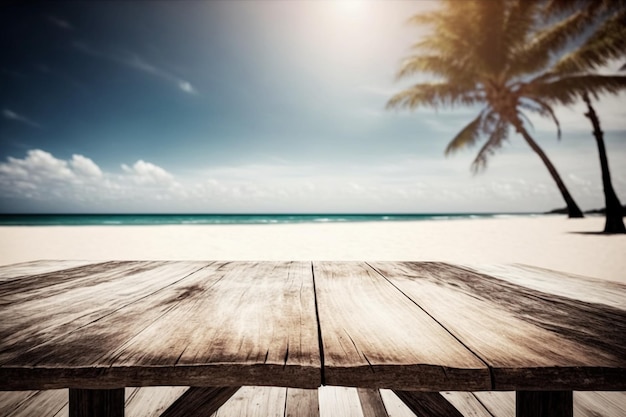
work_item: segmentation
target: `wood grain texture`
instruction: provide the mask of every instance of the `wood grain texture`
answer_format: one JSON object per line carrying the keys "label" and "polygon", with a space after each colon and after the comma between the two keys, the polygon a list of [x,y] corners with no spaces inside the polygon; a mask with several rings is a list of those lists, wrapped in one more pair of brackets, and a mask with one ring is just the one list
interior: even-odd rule
{"label": "wood grain texture", "polygon": [[360,402],[356,388],[325,386],[318,388],[320,412],[320,417],[337,417],[341,416],[360,417],[364,417]]}
{"label": "wood grain texture", "polygon": [[[0,392],[0,417],[69,417],[69,400],[68,389],[61,390],[29,391],[18,391]],[[125,388],[125,417],[158,417],[189,388],[186,387],[145,387],[141,388]]]}
{"label": "wood grain texture", "polygon": [[288,388],[286,394],[285,417],[319,417],[319,406],[318,389],[308,389]]}
{"label": "wood grain texture", "polygon": [[[132,303],[152,295],[206,266],[208,263],[150,262],[107,262],[42,274],[13,281],[0,283],[0,306],[3,312],[3,318],[0,322],[0,364],[30,362],[31,367],[37,364],[39,355],[59,354],[63,357],[80,358],[75,352],[83,352],[98,344],[97,335],[92,335],[79,346],[72,346],[69,352],[54,350],[55,346],[64,346],[69,335],[79,333],[81,329],[117,312]],[[114,327],[111,332],[120,331]]]}
{"label": "wood grain texture", "polygon": [[574,392],[574,417],[621,417],[626,416],[626,392]]}
{"label": "wood grain texture", "polygon": [[482,358],[492,369],[494,390],[602,390],[626,390],[626,311],[611,306],[581,301],[535,290],[469,270],[441,263],[377,262],[372,265],[394,285],[437,320],[468,348]]}
{"label": "wood grain texture", "polygon": [[449,402],[438,392],[426,392],[402,391],[394,390],[394,392],[417,416],[440,417],[463,417],[463,415]]}
{"label": "wood grain texture", "polygon": [[[165,263],[158,268],[172,268],[176,277],[163,286],[163,279],[157,279],[161,288],[156,291],[145,289],[143,285],[151,286],[149,278],[141,286],[113,285],[127,275],[107,280],[100,275],[94,275],[99,281],[112,282],[110,292],[98,291],[108,302],[103,306],[101,300],[96,308],[88,304],[95,296],[93,292],[76,297],[69,313],[91,308],[98,317],[74,326],[69,320],[74,314],[61,314],[54,320],[61,320],[63,325],[49,325],[44,328],[53,335],[41,340],[20,340],[0,368],[0,389],[80,387],[87,388],[107,388],[121,385],[132,386],[158,385],[231,386],[238,382],[260,385],[279,385],[301,387],[317,387],[320,382],[320,365],[311,268],[309,263],[282,263],[228,262],[205,264],[200,268],[194,263]],[[16,303],[14,315],[22,317],[36,328],[36,321],[23,311],[25,302]],[[55,298],[55,307],[63,312],[63,308]],[[125,296],[133,300],[120,301]],[[38,332],[32,330],[23,336]]]}
{"label": "wood grain texture", "polygon": [[380,394],[380,390],[376,389],[366,388],[358,388],[357,391],[359,398],[364,417],[389,417],[385,407],[384,403]]}
{"label": "wood grain texture", "polygon": [[194,385],[210,384],[227,386],[238,382],[249,385],[275,385],[297,387],[318,387],[320,380],[320,363],[311,268],[309,263],[297,262],[238,262],[234,263],[219,263],[198,273],[186,285],[183,294],[177,293],[162,298],[161,303],[172,307],[112,354],[114,367],[169,365],[181,369],[202,368],[200,381],[194,378]]}
{"label": "wood grain texture", "polygon": [[391,390],[385,389],[380,389],[379,391],[389,417],[415,417],[415,415],[407,405]]}
{"label": "wood grain texture", "polygon": [[234,395],[218,410],[211,416],[216,417],[235,417],[239,416],[244,417],[284,417],[286,396],[287,388],[277,387],[267,387],[247,386],[239,389],[239,391]]}
{"label": "wood grain texture", "polygon": [[573,417],[573,393],[570,391],[516,391],[516,417]]}
{"label": "wood grain texture", "polygon": [[188,389],[188,387],[143,387],[139,388],[126,388],[125,417],[160,417],[162,413],[184,394]]}
{"label": "wood grain texture", "polygon": [[315,262],[314,269],[321,332],[323,344],[325,382],[329,385],[335,385],[422,390],[462,390],[487,389],[491,387],[489,372],[487,366],[409,299],[365,263],[351,262]]}
{"label": "wood grain texture", "polygon": [[79,389],[69,389],[69,417],[124,417],[125,391],[123,387],[116,389],[99,390]]}
{"label": "wood grain texture", "polygon": [[0,266],[0,282],[12,280],[30,276],[79,267],[90,264],[97,263],[92,261],[70,260],[39,260],[9,265],[4,265]]}
{"label": "wood grain texture", "polygon": [[13,392],[6,392],[0,393],[0,416],[5,417],[29,417],[33,416],[44,417],[55,417],[63,407],[68,403],[68,395],[67,390],[51,390],[49,391],[35,391]]}
{"label": "wood grain texture", "polygon": [[183,394],[162,413],[160,417],[178,417],[197,416],[204,415],[208,416],[214,413],[236,393],[240,387],[191,387]]}
{"label": "wood grain texture", "polygon": [[527,265],[517,264],[511,265],[489,264],[487,265],[468,265],[467,267],[480,273],[489,275],[508,282],[542,292],[585,302],[608,305],[626,311],[626,285],[621,283],[581,276]]}
{"label": "wood grain texture", "polygon": [[468,392],[441,392],[440,394],[455,408],[465,417],[493,417],[489,411],[477,398],[474,393]]}
{"label": "wood grain texture", "polygon": [[[45,261],[0,268],[0,309],[0,390],[79,388],[105,389],[126,386],[175,385],[199,387],[253,385],[274,385],[298,388],[315,388],[322,383],[369,388],[387,387],[402,390],[626,390],[626,315],[623,286],[525,266],[470,269],[441,263],[415,262],[214,262],[120,261],[89,263],[69,261]],[[324,381],[319,347],[324,355]]]}
{"label": "wood grain texture", "polygon": [[515,392],[503,391],[498,392],[476,392],[472,393],[484,406],[493,416],[502,417],[515,417]]}

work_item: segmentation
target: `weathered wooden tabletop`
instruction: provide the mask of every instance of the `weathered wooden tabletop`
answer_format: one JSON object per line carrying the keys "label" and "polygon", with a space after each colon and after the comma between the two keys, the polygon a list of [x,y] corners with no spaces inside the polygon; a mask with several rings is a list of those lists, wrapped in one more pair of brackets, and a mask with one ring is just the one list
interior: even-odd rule
{"label": "weathered wooden tabletop", "polygon": [[469,267],[427,262],[252,262],[112,261],[108,262],[42,261],[0,267],[0,390],[27,390],[60,388],[106,390],[132,386],[240,387],[244,384],[308,388],[330,385],[415,391],[519,391],[626,390],[626,285],[580,277],[524,266]]}

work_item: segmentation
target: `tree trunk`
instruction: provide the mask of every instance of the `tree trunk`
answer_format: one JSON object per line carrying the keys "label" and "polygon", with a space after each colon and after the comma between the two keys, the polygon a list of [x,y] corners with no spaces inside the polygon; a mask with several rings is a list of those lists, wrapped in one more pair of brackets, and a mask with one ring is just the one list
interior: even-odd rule
{"label": "tree trunk", "polygon": [[597,143],[600,159],[605,200],[606,219],[604,233],[626,233],[626,228],[623,221],[623,217],[622,206],[613,188],[611,180],[610,173],[603,136],[603,132],[600,126],[600,122],[594,109],[591,104],[588,94],[584,92],[583,99],[587,105],[588,111],[585,115],[591,122],[593,126],[593,134]]}
{"label": "tree trunk", "polygon": [[566,203],[569,218],[583,218],[584,216],[582,212],[574,200],[551,161],[522,125],[521,120],[517,119],[518,120],[512,120],[512,123],[515,127],[517,132],[521,134],[532,149],[541,159],[547,168],[558,187]]}

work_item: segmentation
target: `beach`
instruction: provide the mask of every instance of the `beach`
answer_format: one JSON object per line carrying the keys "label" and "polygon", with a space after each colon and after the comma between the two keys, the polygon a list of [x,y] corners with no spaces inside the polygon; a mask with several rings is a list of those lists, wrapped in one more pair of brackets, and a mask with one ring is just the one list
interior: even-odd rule
{"label": "beach", "polygon": [[[604,218],[592,216],[582,219],[568,219],[563,216],[538,215],[446,220],[353,222],[337,223],[304,223],[237,225],[84,226],[0,226],[0,265],[44,259],[97,260],[361,260],[369,261],[386,260],[442,261],[473,265],[516,263],[527,264],[626,284],[626,235],[606,235],[599,233],[604,227]],[[324,387],[319,390],[319,405],[320,415],[362,415],[356,388]],[[576,416],[587,415],[584,407],[617,416],[624,410],[624,398],[621,393],[606,393],[598,398],[576,393]],[[389,390],[381,390],[389,415],[414,415]],[[512,414],[514,407],[514,394],[510,393],[482,393],[484,401],[491,401]],[[258,396],[269,392],[247,387],[238,394],[240,399],[256,391]],[[159,392],[177,394],[176,388],[159,388]],[[148,388],[143,392],[156,392],[157,388]],[[340,406],[345,408],[340,414],[335,413]],[[447,395],[451,402],[456,397]]]}
{"label": "beach", "polygon": [[0,226],[0,265],[43,259],[110,260],[381,260],[445,261],[467,264],[520,263],[587,276],[626,283],[626,235],[603,235],[604,217],[591,215],[584,219],[568,219],[563,216],[544,215],[470,219],[414,221],[280,224],[272,225],[176,225],[140,226]]}

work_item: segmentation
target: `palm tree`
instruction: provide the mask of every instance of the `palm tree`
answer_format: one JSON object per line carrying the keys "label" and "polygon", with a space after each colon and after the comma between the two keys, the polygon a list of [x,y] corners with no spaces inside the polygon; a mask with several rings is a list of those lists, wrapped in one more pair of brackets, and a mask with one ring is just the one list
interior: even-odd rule
{"label": "palm tree", "polygon": [[560,126],[552,106],[556,104],[572,105],[582,93],[615,93],[626,87],[626,77],[592,74],[559,70],[568,60],[567,48],[570,41],[582,32],[585,27],[587,16],[584,12],[574,13],[546,28],[542,27],[541,14],[543,5],[539,0],[464,1],[444,0],[440,9],[412,17],[411,22],[432,26],[432,33],[413,46],[420,52],[406,59],[398,73],[398,79],[418,73],[429,73],[438,77],[438,81],[418,84],[396,94],[387,103],[388,108],[403,107],[413,109],[419,106],[450,107],[480,105],[484,106],[476,118],[464,127],[447,145],[446,154],[474,145],[484,136],[488,138],[480,149],[472,165],[475,171],[485,168],[488,158],[507,140],[511,126],[541,159],[556,183],[566,203],[569,217],[584,217],[554,166],[525,127],[530,123],[523,111],[535,113],[553,120],[560,138]]}
{"label": "palm tree", "polygon": [[588,111],[584,115],[589,118],[593,126],[593,133],[596,140],[599,152],[601,167],[604,193],[605,197],[605,219],[606,217],[604,233],[626,233],[626,228],[623,221],[623,209],[618,197],[613,188],[610,173],[603,136],[603,132],[601,128],[599,119],[592,105],[588,94],[583,92],[583,99],[587,106]]}
{"label": "palm tree", "polygon": [[[560,0],[551,0],[546,9],[547,14],[561,13],[565,11],[571,12],[572,8],[583,9],[591,19],[600,20],[598,27],[585,43],[575,50],[567,60],[577,65],[571,64],[563,67],[573,73],[593,70],[599,66],[607,64],[609,60],[620,58],[626,55],[626,0],[620,0],[580,0],[576,2]],[[623,219],[623,209],[620,201],[613,188],[610,173],[604,140],[599,118],[591,102],[589,95],[585,90],[581,96],[587,107],[585,115],[590,121],[593,127],[593,134],[597,144],[600,161],[605,201],[605,233],[626,233],[626,229]],[[624,70],[626,65],[619,69]]]}

